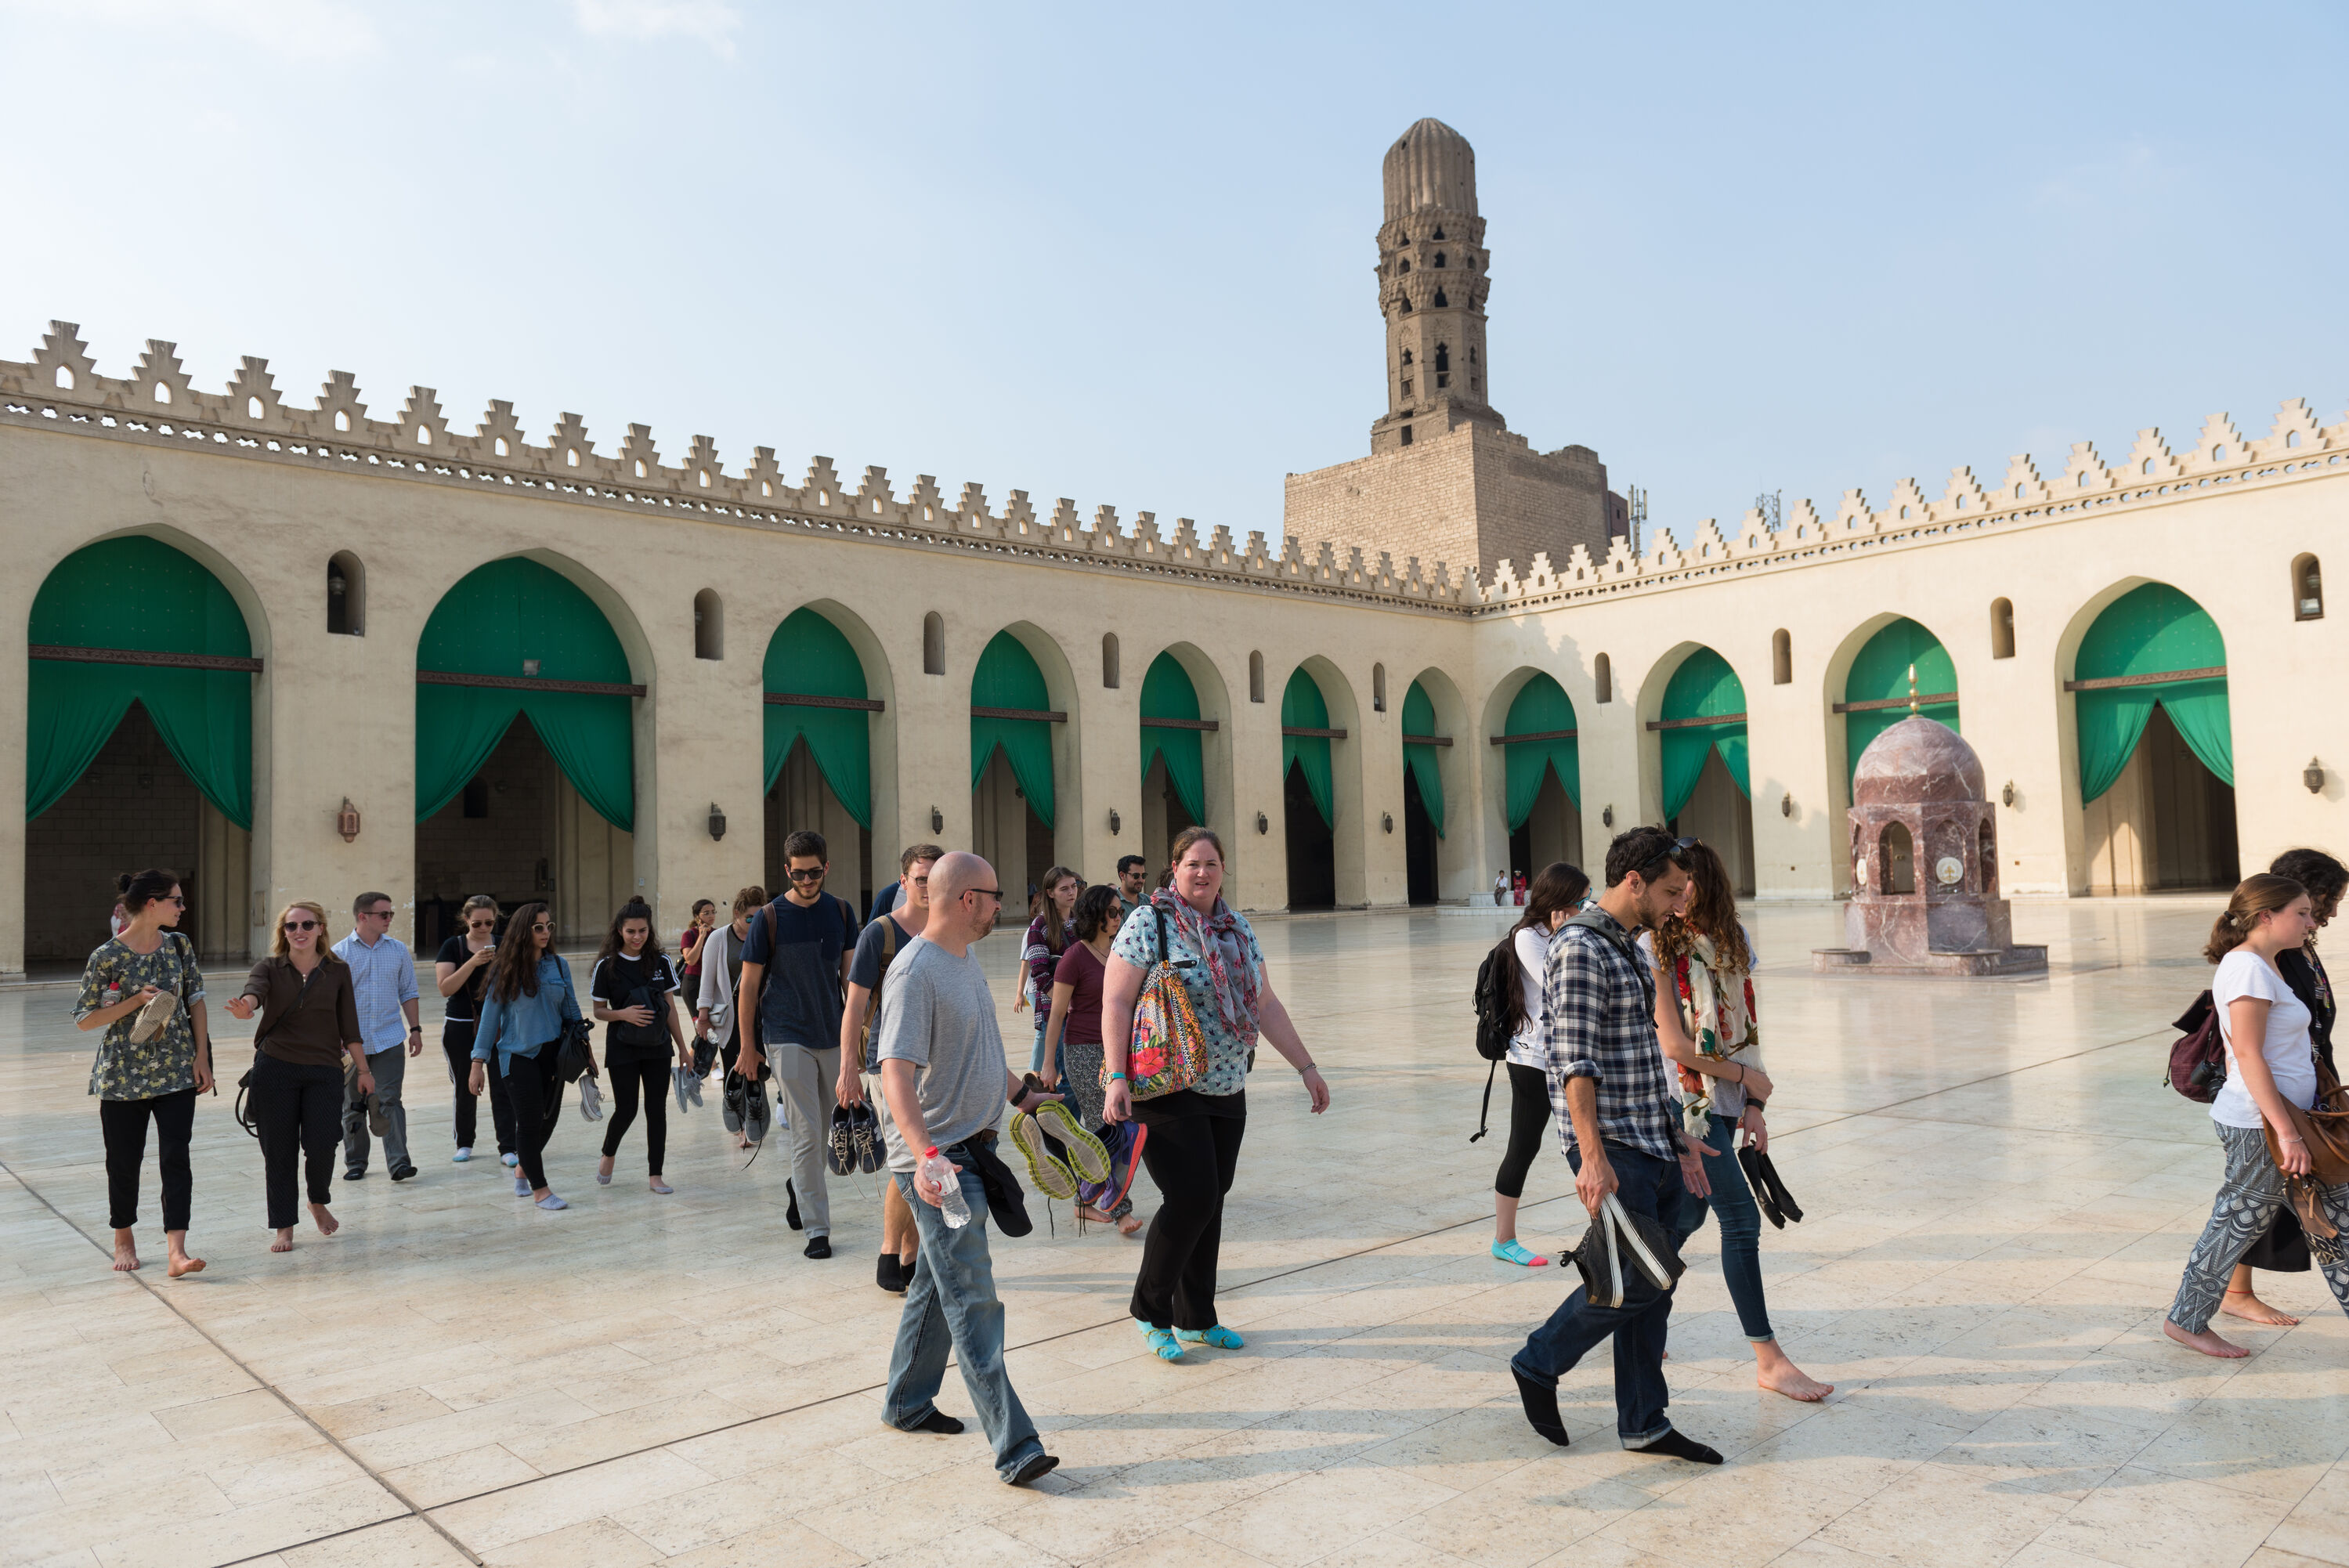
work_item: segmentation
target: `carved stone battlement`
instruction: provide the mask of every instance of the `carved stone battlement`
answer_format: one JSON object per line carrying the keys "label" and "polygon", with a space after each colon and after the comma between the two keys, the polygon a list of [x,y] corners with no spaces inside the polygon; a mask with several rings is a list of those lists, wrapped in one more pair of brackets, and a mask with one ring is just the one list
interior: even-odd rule
{"label": "carved stone battlement", "polygon": [[1686,546],[1666,527],[1636,556],[1619,538],[1600,561],[1579,543],[1563,566],[1538,553],[1523,574],[1505,559],[1487,585],[1475,570],[1393,558],[1371,545],[1282,539],[1277,551],[1259,531],[1239,542],[1220,524],[1203,542],[1192,520],[1177,518],[1170,534],[1145,511],[1125,524],[1113,506],[1097,505],[1089,522],[1066,497],[1041,516],[1026,490],[1013,490],[999,513],[975,481],[949,507],[933,477],[922,474],[901,500],[883,467],[867,467],[853,490],[822,455],[793,485],[764,446],[738,472],[727,473],[712,438],[696,434],[675,466],[664,463],[648,427],[634,424],[607,457],[576,413],[564,413],[542,446],[529,444],[509,402],[493,400],[470,436],[451,428],[432,388],[412,387],[396,419],[373,419],[349,372],[331,371],[310,409],[287,404],[263,358],[245,356],[222,395],[197,391],[171,343],[150,339],[129,378],[101,377],[74,324],[56,322],[29,362],[0,361],[0,422],[151,443],[192,444],[226,455],[471,487],[493,485],[543,499],[657,513],[690,512],[751,527],[866,535],[876,541],[1006,552],[1073,566],[1136,571],[1456,614],[1518,614],[1591,596],[1685,587],[1724,573],[1828,563],[1868,552],[2089,516],[2107,509],[2224,493],[2224,487],[2349,475],[2349,418],[2321,427],[2303,399],[2284,403],[2268,437],[2247,441],[2225,413],[2211,416],[2192,449],[2174,453],[2153,428],[2142,430],[2121,469],[2107,468],[2091,442],[2075,444],[2052,484],[2021,454],[1992,490],[1961,466],[1938,501],[1904,479],[1881,510],[1849,490],[1831,520],[1799,500],[1775,531],[1749,511],[1732,539],[1710,518],[1694,524]]}

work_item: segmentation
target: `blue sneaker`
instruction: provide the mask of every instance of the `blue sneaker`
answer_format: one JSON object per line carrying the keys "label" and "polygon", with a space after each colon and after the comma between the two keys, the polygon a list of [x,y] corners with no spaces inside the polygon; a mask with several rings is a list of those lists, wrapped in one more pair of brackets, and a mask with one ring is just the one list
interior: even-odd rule
{"label": "blue sneaker", "polygon": [[471,1158],[471,1152],[470,1147],[460,1147],[452,1156],[452,1163],[462,1163],[470,1161]]}

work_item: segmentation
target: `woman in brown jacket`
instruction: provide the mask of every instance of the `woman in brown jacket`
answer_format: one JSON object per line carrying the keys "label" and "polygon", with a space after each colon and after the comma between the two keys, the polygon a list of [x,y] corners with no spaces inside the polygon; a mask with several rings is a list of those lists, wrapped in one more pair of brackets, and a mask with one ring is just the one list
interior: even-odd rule
{"label": "woman in brown jacket", "polygon": [[228,1010],[241,1020],[261,1016],[248,1108],[264,1155],[267,1222],[277,1233],[271,1252],[293,1250],[297,1159],[306,1161],[308,1208],[322,1235],[333,1235],[339,1225],[327,1208],[343,1110],[346,1055],[356,1068],[358,1091],[365,1096],[375,1089],[359,1026],[350,970],[328,950],[326,912],[318,903],[299,900],[286,906],[277,921],[273,954],[254,965],[242,994],[227,1002]]}

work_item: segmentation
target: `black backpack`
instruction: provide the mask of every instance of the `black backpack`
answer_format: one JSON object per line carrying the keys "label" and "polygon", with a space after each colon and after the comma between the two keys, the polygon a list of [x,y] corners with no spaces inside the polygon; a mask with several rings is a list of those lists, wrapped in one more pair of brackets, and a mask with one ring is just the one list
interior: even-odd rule
{"label": "black backpack", "polygon": [[1472,1143],[1483,1138],[1488,1130],[1490,1098],[1498,1066],[1506,1054],[1512,1037],[1508,1024],[1512,989],[1519,985],[1519,965],[1514,946],[1515,928],[1487,953],[1477,972],[1473,995],[1476,1020],[1475,1047],[1479,1056],[1490,1063],[1480,1115],[1479,1130],[1468,1140]]}

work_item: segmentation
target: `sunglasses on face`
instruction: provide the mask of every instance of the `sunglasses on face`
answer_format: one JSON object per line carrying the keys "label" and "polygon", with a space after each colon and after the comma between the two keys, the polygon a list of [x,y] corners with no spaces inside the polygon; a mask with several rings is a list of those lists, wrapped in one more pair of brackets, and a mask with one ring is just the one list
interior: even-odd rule
{"label": "sunglasses on face", "polygon": [[368,917],[388,920],[392,919],[394,912],[389,909],[379,909],[366,912]]}
{"label": "sunglasses on face", "polygon": [[467,923],[470,929],[492,929],[495,923],[494,918],[486,916],[470,921]]}
{"label": "sunglasses on face", "polygon": [[317,930],[319,923],[314,920],[285,921],[282,928],[289,932],[300,931],[305,932]]}
{"label": "sunglasses on face", "polygon": [[978,896],[992,898],[999,903],[1002,902],[1003,896],[999,889],[966,889],[966,892]]}
{"label": "sunglasses on face", "polygon": [[807,870],[792,870],[787,872],[788,879],[795,882],[808,881],[821,881],[826,873],[823,868]]}
{"label": "sunglasses on face", "polygon": [[187,900],[178,892],[167,896],[156,902],[168,903],[175,906],[182,908],[186,907]]}
{"label": "sunglasses on face", "polygon": [[542,921],[533,923],[531,928],[534,933],[543,933],[552,931],[551,923]]}

